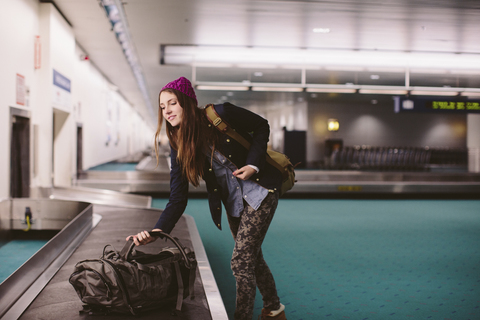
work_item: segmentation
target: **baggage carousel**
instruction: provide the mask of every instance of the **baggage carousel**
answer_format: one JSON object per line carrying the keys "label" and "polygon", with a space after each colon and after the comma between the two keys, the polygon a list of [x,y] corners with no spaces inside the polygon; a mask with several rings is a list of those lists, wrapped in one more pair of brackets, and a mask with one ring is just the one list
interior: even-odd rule
{"label": "baggage carousel", "polygon": [[[159,209],[126,207],[110,205],[90,204],[83,206],[84,210],[43,247],[40,251],[0,285],[0,319],[92,319],[90,315],[81,312],[83,304],[68,280],[77,262],[86,259],[95,259],[101,256],[105,245],[110,244],[120,251],[127,236],[152,227],[161,213]],[[188,297],[184,300],[181,313],[173,313],[174,306],[160,309],[135,316],[122,314],[106,315],[95,315],[94,319],[164,319],[227,320],[228,317],[193,218],[184,214],[171,234],[181,240],[182,244],[194,250],[198,263],[195,287],[195,300]],[[156,252],[162,247],[174,245],[169,242],[159,240],[141,248],[144,252]],[[50,200],[60,203],[67,200]]]}
{"label": "baggage carousel", "polygon": [[[361,197],[380,196],[403,197],[428,196],[435,195],[450,198],[463,197],[472,198],[478,198],[480,194],[480,173],[430,172],[377,172],[343,171],[296,170],[296,184],[285,196],[286,198],[297,197]],[[118,191],[116,192],[150,195],[157,197],[167,197],[170,191],[169,174],[165,172],[147,171],[90,171],[82,173],[76,184],[81,187]],[[190,194],[201,196],[206,196],[206,188],[202,180],[198,188],[189,187]]]}
{"label": "baggage carousel", "polygon": [[[352,170],[328,170],[296,169],[296,183],[293,189],[288,192],[285,197],[329,198],[344,197],[350,198],[379,197],[427,197],[456,198],[478,198],[480,194],[480,173],[469,172],[464,169],[445,167],[432,167],[427,171],[374,171]],[[167,197],[170,191],[170,167],[168,155],[168,150],[163,150],[157,162],[154,156],[144,156],[136,166],[134,171],[113,171],[91,170],[85,171],[80,174],[75,182],[76,186],[95,189],[110,190],[118,192]],[[189,193],[195,196],[206,197],[206,187],[202,180],[198,188],[190,187]]]}

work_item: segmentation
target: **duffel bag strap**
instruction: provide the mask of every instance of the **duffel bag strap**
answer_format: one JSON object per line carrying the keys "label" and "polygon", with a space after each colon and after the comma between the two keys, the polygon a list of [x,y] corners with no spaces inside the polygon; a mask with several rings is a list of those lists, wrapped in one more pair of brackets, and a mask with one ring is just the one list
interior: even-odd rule
{"label": "duffel bag strap", "polygon": [[107,254],[106,249],[109,247],[111,247],[112,251],[109,252],[108,256],[109,258],[113,255],[119,256],[119,252],[115,249],[115,247],[109,244],[108,244],[104,246],[102,258],[107,258]]}
{"label": "duffel bag strap", "polygon": [[173,237],[170,235],[166,233],[159,231],[149,231],[150,236],[157,236],[162,238],[165,237],[175,244],[175,245],[179,250],[183,258],[185,265],[189,270],[193,267],[190,260],[189,260],[187,255],[183,246],[180,242],[178,238]]}
{"label": "duffel bag strap", "polygon": [[175,261],[174,264],[177,278],[178,290],[177,299],[176,310],[181,311],[181,309],[183,301],[184,288],[183,281],[179,265],[177,261]]}
{"label": "duffel bag strap", "polygon": [[192,301],[195,297],[194,288],[194,286],[196,275],[196,268],[192,267],[190,270],[189,284],[189,288],[190,298]]}
{"label": "duffel bag strap", "polygon": [[125,260],[123,261],[128,261],[128,259],[132,252],[135,246],[135,244],[132,238],[130,238],[125,244],[119,254],[121,259]]}

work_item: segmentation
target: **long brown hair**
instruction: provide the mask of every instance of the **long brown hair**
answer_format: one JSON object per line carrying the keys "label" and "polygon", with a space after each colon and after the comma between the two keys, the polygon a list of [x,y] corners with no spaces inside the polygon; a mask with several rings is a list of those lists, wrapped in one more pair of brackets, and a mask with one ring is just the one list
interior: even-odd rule
{"label": "long brown hair", "polygon": [[[179,91],[168,88],[161,91],[159,95],[159,105],[160,107],[160,96],[162,92],[168,92],[174,94],[177,98],[179,104],[183,109],[183,113],[181,122],[179,126],[172,127],[170,123],[166,120],[166,133],[172,148],[177,151],[177,159],[184,175],[192,185],[199,186],[199,178],[203,176],[203,170],[206,157],[206,152],[213,151],[218,140],[218,131],[210,125],[204,114],[202,109],[198,108],[196,100]],[[159,161],[158,148],[159,137],[163,122],[163,113],[159,107],[158,114],[157,130],[155,134],[155,150],[157,161],[157,166]]]}

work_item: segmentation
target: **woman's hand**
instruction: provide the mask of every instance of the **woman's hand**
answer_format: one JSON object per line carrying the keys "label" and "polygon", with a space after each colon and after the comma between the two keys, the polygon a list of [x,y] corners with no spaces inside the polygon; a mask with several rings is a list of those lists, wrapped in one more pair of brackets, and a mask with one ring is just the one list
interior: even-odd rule
{"label": "woman's hand", "polygon": [[[127,241],[131,238],[133,238],[133,240],[136,246],[145,245],[151,242],[152,242],[156,241],[157,237],[152,237],[149,233],[148,231],[142,231],[135,235],[131,235],[126,238],[126,242]],[[163,231],[160,229],[154,229],[151,231]]]}
{"label": "woman's hand", "polygon": [[247,165],[233,172],[233,175],[238,178],[242,180],[248,180],[252,175],[256,173],[256,170],[254,169],[250,166]]}

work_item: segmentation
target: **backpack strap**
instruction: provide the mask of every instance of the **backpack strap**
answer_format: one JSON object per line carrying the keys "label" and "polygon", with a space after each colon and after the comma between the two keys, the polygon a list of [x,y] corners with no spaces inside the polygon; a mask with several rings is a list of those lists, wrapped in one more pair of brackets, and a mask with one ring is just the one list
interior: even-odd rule
{"label": "backpack strap", "polygon": [[[249,141],[248,141],[242,136],[229,126],[218,114],[214,108],[212,104],[208,104],[204,110],[207,117],[211,124],[215,126],[219,131],[228,135],[239,143],[249,151],[251,145]],[[286,173],[288,178],[288,172],[286,172],[282,166],[276,162],[266,153],[266,161],[271,165],[281,172],[283,177]]]}

